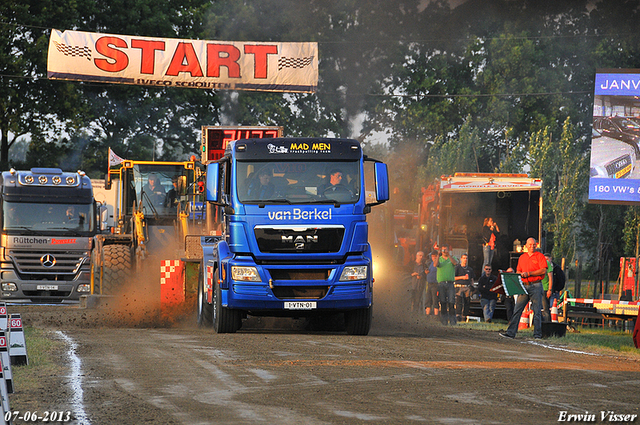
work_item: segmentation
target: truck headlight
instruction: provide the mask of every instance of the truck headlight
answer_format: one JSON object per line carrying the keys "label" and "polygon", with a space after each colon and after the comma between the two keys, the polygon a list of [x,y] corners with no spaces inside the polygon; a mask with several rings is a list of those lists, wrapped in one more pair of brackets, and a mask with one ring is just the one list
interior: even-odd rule
{"label": "truck headlight", "polygon": [[367,276],[368,266],[357,266],[353,267],[345,267],[342,272],[339,281],[345,281],[364,280]]}
{"label": "truck headlight", "polygon": [[7,291],[14,292],[18,290],[17,286],[15,283],[7,282],[3,282],[1,286],[3,291]]}
{"label": "truck headlight", "polygon": [[232,278],[233,280],[240,281],[257,282],[261,282],[261,280],[256,267],[232,266],[231,268]]}
{"label": "truck headlight", "polygon": [[91,289],[90,284],[79,284],[77,288],[77,292],[82,293],[89,293]]}

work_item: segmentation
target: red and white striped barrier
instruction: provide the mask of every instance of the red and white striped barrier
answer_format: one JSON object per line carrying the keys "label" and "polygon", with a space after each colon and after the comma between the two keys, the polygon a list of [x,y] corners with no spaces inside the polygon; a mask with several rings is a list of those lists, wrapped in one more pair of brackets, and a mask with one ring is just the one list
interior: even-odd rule
{"label": "red and white striped barrier", "polygon": [[637,316],[640,306],[640,301],[622,301],[614,300],[596,299],[574,298],[567,298],[565,303],[588,304],[592,304],[598,313],[625,315],[633,315]]}

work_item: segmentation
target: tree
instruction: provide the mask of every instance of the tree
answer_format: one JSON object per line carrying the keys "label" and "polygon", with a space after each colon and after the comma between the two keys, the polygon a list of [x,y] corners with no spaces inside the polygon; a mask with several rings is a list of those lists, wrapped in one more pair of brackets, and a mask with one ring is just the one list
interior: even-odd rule
{"label": "tree", "polygon": [[57,2],[23,1],[5,0],[0,5],[0,14],[2,18],[0,36],[0,167],[7,168],[9,160],[9,150],[14,143],[22,138],[51,138],[56,139],[64,132],[70,132],[81,125],[85,111],[85,103],[76,84],[46,80],[46,57],[49,35],[49,27],[68,28],[78,21],[82,14],[81,7],[77,2],[64,0]]}

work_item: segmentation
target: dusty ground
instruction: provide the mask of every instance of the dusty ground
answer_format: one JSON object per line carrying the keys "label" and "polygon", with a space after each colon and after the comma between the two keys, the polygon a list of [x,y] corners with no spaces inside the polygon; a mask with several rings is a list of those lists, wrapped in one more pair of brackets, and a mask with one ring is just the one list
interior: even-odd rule
{"label": "dusty ground", "polygon": [[407,312],[402,288],[387,289],[377,288],[373,329],[368,337],[355,337],[339,332],[305,330],[302,321],[251,319],[238,334],[220,335],[195,327],[193,314],[187,310],[162,311],[147,308],[144,299],[124,298],[105,309],[92,310],[58,306],[11,306],[10,312],[21,312],[26,325],[50,330],[53,338],[67,338],[62,346],[68,347],[71,340],[82,363],[76,372],[66,350],[59,353],[64,372],[42,377],[43,389],[30,393],[20,392],[19,383],[10,398],[12,409],[71,410],[83,419],[74,423],[108,424],[121,423],[185,424],[242,423],[433,423],[524,424],[557,423],[561,414],[594,414],[600,424],[602,412],[613,411],[620,414],[639,415],[640,363],[626,359],[564,351],[520,337],[516,341],[501,339],[496,333],[445,327],[425,317]]}

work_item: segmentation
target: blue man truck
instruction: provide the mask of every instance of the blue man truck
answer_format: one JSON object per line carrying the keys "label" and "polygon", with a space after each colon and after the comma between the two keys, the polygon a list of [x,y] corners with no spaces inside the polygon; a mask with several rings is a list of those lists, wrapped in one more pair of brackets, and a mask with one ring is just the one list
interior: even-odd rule
{"label": "blue man truck", "polygon": [[[242,325],[242,319],[248,316],[280,316],[299,317],[343,313],[347,333],[354,335],[368,335],[372,319],[373,289],[372,255],[369,243],[366,216],[374,206],[389,200],[387,165],[364,155],[357,140],[332,138],[272,138],[267,139],[243,139],[228,143],[222,157],[207,165],[206,182],[207,218],[211,227],[215,227],[219,236],[201,236],[203,259],[200,267],[197,302],[198,324],[212,324],[217,333],[236,332]],[[371,191],[365,191],[365,180],[373,187]]]}
{"label": "blue man truck", "polygon": [[27,300],[42,302],[78,301],[80,296],[90,293],[90,276],[92,240],[98,229],[98,208],[94,200],[91,182],[84,172],[65,172],[56,168],[35,168],[24,171],[11,170],[2,172],[0,179],[0,221],[2,225],[0,248],[0,301]]}

